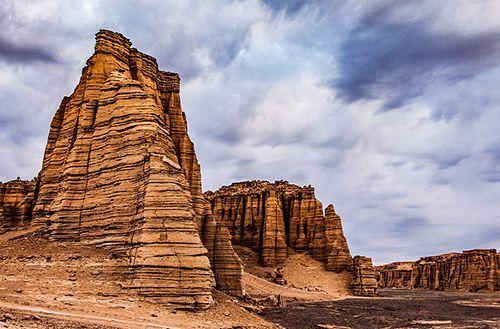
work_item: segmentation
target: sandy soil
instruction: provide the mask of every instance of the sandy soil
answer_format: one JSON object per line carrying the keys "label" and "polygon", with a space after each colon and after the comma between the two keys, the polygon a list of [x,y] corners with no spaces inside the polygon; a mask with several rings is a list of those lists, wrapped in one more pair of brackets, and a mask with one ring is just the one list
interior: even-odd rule
{"label": "sandy soil", "polygon": [[349,290],[349,286],[351,282],[351,273],[346,273],[339,274],[332,272],[326,271],[323,264],[305,253],[296,253],[291,255],[282,265],[284,276],[288,284],[284,285],[279,285],[268,281],[273,277],[274,268],[260,266],[258,260],[258,255],[250,249],[239,246],[235,246],[236,251],[244,263],[245,273],[244,279],[245,289],[248,294],[253,297],[264,297],[270,295],[280,295],[284,297],[288,300],[318,301],[333,300],[344,298],[350,295]]}
{"label": "sandy soil", "polygon": [[18,232],[3,234],[0,241],[0,328],[97,328],[272,328],[272,324],[249,312],[239,305],[236,300],[218,291],[214,291],[215,303],[209,310],[201,312],[175,311],[165,306],[149,302],[138,296],[127,292],[120,287],[121,275],[116,269],[122,261],[103,251],[68,243],[51,242],[41,238],[30,236],[33,232],[24,232],[26,236]]}
{"label": "sandy soil", "polygon": [[395,290],[380,290],[380,298],[359,298],[353,297],[338,301],[318,302],[311,303],[299,302],[290,303],[285,307],[273,307],[265,309],[260,315],[290,329],[297,328],[453,328],[500,328],[500,292],[488,293],[444,292],[413,290]]}

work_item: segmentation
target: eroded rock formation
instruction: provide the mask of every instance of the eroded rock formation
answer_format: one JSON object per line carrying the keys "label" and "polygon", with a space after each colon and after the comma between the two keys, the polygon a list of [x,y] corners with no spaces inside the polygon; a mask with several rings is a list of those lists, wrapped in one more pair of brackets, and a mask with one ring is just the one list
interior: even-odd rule
{"label": "eroded rock formation", "polygon": [[20,224],[26,223],[31,220],[31,214],[33,207],[36,183],[35,180],[25,181],[19,179],[3,183],[0,182],[0,228],[9,228],[14,227]]}
{"label": "eroded rock formation", "polygon": [[475,249],[461,252],[463,253],[450,253],[436,256],[424,257],[415,262],[397,262],[377,267],[379,274],[378,280],[380,287],[387,288],[403,288],[437,290],[481,291],[479,290],[489,291],[500,290],[500,256],[495,249]]}
{"label": "eroded rock formation", "polygon": [[119,33],[102,30],[96,34],[95,52],[88,60],[78,84],[72,95],[63,99],[52,121],[42,167],[38,180],[37,196],[32,214],[33,224],[41,227],[50,239],[82,243],[111,251],[117,257],[129,259],[128,265],[123,270],[126,280],[121,285],[159,302],[192,308],[206,308],[212,301],[211,289],[216,281],[218,287],[234,295],[242,295],[242,265],[231,245],[229,232],[214,221],[209,203],[202,194],[200,169],[192,143],[187,133],[187,125],[180,101],[180,79],[176,73],[159,71],[155,59],[131,47],[131,42]]}
{"label": "eroded rock formation", "polygon": [[314,258],[323,262],[327,270],[339,273],[346,271],[352,272],[355,283],[354,293],[366,296],[372,296],[376,294],[376,274],[371,263],[362,258],[358,262],[353,262],[342,228],[341,219],[336,213],[333,206],[329,205],[323,214],[322,203],[315,198],[314,189],[310,186],[301,187],[284,181],[277,181],[273,183],[265,181],[252,181],[235,183],[221,188],[215,192],[210,191],[205,193],[211,204],[216,221],[227,228],[231,234],[233,243],[239,245],[250,248],[259,254],[261,266],[278,267],[285,261],[292,251],[304,251],[310,253]]}
{"label": "eroded rock formation", "polygon": [[378,284],[377,281],[377,270],[373,266],[372,259],[367,257],[361,256],[355,256],[353,259],[354,266],[353,285],[353,291],[354,295],[361,296],[365,296],[372,297],[377,295]]}
{"label": "eroded rock formation", "polygon": [[336,214],[332,204],[327,207],[324,216],[321,202],[315,198],[314,190],[311,186],[302,187],[283,181],[272,183],[265,181],[252,181],[236,183],[221,188],[215,192],[209,192],[205,194],[211,203],[214,216],[217,222],[226,227],[231,234],[233,243],[251,248],[260,254],[262,266],[276,266],[283,262],[289,255],[289,249],[309,251],[314,258],[325,262],[327,269],[338,272],[352,269],[352,260],[342,228],[340,217]]}
{"label": "eroded rock formation", "polygon": [[385,265],[376,267],[379,273],[378,276],[378,281],[379,287],[388,288],[410,288],[411,280],[412,268],[413,262],[395,262]]}
{"label": "eroded rock formation", "polygon": [[412,265],[411,288],[438,290],[462,290],[460,291],[500,290],[500,256],[495,249],[476,249],[461,252],[463,253],[453,253],[436,256],[427,257],[423,257]]}

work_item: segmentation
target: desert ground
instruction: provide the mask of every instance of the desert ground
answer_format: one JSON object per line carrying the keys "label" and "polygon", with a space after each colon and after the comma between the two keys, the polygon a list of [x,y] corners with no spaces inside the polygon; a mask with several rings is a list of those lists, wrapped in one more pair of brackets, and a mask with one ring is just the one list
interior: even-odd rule
{"label": "desert ground", "polygon": [[144,300],[133,294],[124,294],[116,280],[120,274],[108,272],[119,260],[104,252],[99,252],[95,249],[30,237],[16,236],[16,243],[4,241],[0,247],[0,328],[280,328],[497,328],[500,323],[500,293],[472,293],[400,290],[381,290],[378,298],[349,297],[347,289],[350,277],[324,270],[321,263],[302,253],[293,254],[283,265],[283,273],[288,285],[279,285],[269,281],[273,270],[257,266],[256,254],[246,248],[236,248],[245,264],[244,286],[248,296],[238,299],[214,290],[215,303],[208,311],[198,312],[176,310]]}
{"label": "desert ground", "polygon": [[380,291],[380,297],[376,298],[351,297],[336,301],[315,302],[311,303],[297,302],[290,303],[285,307],[277,307],[267,308],[261,313],[263,317],[289,329],[298,328],[496,328],[500,328],[500,293],[473,293],[386,289]]}

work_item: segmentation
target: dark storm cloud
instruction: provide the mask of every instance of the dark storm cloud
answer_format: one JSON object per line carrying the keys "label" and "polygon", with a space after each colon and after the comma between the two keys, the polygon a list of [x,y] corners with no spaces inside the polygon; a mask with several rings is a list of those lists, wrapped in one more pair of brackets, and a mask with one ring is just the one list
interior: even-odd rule
{"label": "dark storm cloud", "polygon": [[284,10],[287,15],[293,15],[299,12],[309,1],[307,0],[263,0],[263,3],[267,6],[274,11],[280,11]]}
{"label": "dark storm cloud", "polygon": [[47,50],[35,45],[25,44],[16,44],[12,42],[7,40],[0,36],[0,61],[18,63],[46,62],[47,63],[58,63],[58,59],[54,54]]}
{"label": "dark storm cloud", "polygon": [[434,156],[433,159],[438,165],[438,169],[447,169],[456,166],[463,160],[468,158],[470,156],[464,155],[456,155],[458,156],[442,157]]}
{"label": "dark storm cloud", "polygon": [[491,32],[472,35],[464,35],[453,32],[439,32],[431,30],[434,17],[418,19],[412,21],[395,19],[395,11],[400,6],[405,6],[412,2],[391,2],[366,13],[342,41],[338,57],[340,77],[330,83],[338,90],[341,97],[348,101],[355,101],[365,99],[384,99],[383,111],[403,106],[411,99],[423,94],[428,85],[437,82],[451,84],[471,77],[500,63],[500,32]]}
{"label": "dark storm cloud", "polygon": [[429,226],[430,224],[426,219],[419,217],[405,217],[401,218],[395,218],[391,224],[387,229],[394,234],[397,234],[401,236],[409,236],[420,233],[424,228]]}

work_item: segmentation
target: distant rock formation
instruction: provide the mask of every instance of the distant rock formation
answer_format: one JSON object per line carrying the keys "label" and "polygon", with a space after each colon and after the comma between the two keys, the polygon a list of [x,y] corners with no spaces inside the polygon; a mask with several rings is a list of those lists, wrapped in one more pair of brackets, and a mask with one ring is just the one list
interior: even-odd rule
{"label": "distant rock formation", "polygon": [[413,262],[395,262],[386,265],[375,267],[379,272],[378,281],[379,287],[388,288],[410,288],[411,283],[411,279],[412,269]]}
{"label": "distant rock formation", "polygon": [[436,256],[426,257],[422,257],[412,266],[411,288],[438,290],[449,290],[472,291],[488,290],[489,291],[500,290],[500,256],[495,249],[475,249],[461,252],[463,253],[453,253]]}
{"label": "distant rock formation", "polygon": [[379,267],[379,286],[385,288],[403,288],[437,290],[478,291],[493,291],[500,290],[500,256],[495,249],[476,249],[461,252],[463,253],[450,253],[437,256],[423,257],[418,261],[411,263],[395,263],[386,265]]}
{"label": "distant rock formation", "polygon": [[[119,33],[103,30],[96,34],[95,52],[88,60],[78,84],[72,95],[63,99],[52,121],[32,214],[33,225],[39,225],[50,239],[83,243],[107,249],[115,255],[130,260],[125,272],[127,279],[123,286],[151,299],[178,307],[205,308],[212,302],[211,290],[215,281],[218,287],[234,295],[242,295],[242,264],[232,248],[229,233],[224,227],[217,225],[212,215],[210,205],[202,194],[200,168],[187,129],[186,119],[180,104],[180,79],[176,73],[159,71],[155,59],[131,47],[131,42]],[[29,217],[30,197],[33,183],[29,183],[28,194],[16,187],[19,192],[6,192],[2,206],[4,217],[11,203],[20,210],[10,220],[15,221]]]}
{"label": "distant rock formation", "polygon": [[[367,263],[364,258],[358,262],[353,262],[343,230],[340,217],[336,213],[332,204],[327,207],[324,214],[322,203],[315,198],[314,188],[310,186],[300,187],[282,180],[272,183],[265,181],[237,182],[213,192],[209,191],[204,194],[210,201],[215,219],[221,225],[225,226],[231,234],[233,244],[241,245],[252,249],[259,254],[262,266],[278,267],[289,255],[290,249],[309,252],[314,258],[323,262],[327,270],[334,271],[338,273],[345,271],[353,272],[355,266],[362,266],[361,275],[357,276],[358,283],[363,289],[354,290],[365,295],[376,295],[376,272],[368,274],[370,266],[373,272],[373,266]],[[375,287],[371,288],[374,281]],[[371,274],[375,275],[372,280]]]}
{"label": "distant rock formation", "polygon": [[30,221],[31,219],[31,213],[33,208],[36,180],[29,181],[25,181],[19,179],[3,183],[0,182],[0,228],[11,228]]}

